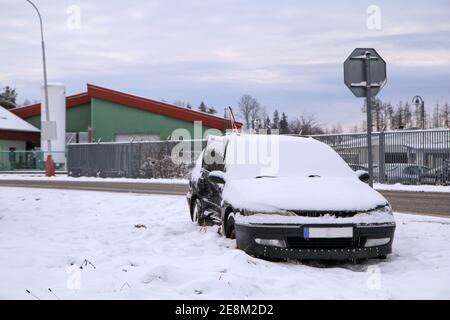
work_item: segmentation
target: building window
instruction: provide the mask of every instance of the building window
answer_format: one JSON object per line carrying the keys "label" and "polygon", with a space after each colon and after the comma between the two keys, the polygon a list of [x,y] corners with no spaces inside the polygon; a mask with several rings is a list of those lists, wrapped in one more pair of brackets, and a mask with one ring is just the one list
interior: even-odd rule
{"label": "building window", "polygon": [[408,163],[408,157],[407,153],[397,152],[394,152],[390,153],[386,153],[385,156],[385,163]]}

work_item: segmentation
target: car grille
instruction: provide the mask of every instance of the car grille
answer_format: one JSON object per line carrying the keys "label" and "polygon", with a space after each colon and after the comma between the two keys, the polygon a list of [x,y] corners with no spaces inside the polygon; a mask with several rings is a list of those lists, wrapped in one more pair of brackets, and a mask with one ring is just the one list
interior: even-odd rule
{"label": "car grille", "polygon": [[361,247],[361,239],[343,238],[339,238],[327,239],[323,238],[307,239],[299,237],[287,237],[287,248],[298,249],[327,249],[356,248]]}
{"label": "car grille", "polygon": [[309,217],[319,217],[327,215],[344,218],[347,217],[352,217],[354,216],[359,212],[355,211],[293,211],[296,215],[300,216]]}

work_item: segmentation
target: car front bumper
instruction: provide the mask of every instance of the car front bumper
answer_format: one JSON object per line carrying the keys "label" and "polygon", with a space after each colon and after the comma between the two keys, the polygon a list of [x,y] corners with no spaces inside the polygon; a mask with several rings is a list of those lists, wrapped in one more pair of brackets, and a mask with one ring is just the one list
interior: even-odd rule
{"label": "car front bumper", "polygon": [[[392,246],[395,229],[395,223],[387,223],[385,224],[359,225],[355,224],[351,225],[288,225],[266,224],[236,224],[235,228],[236,232],[237,247],[243,250],[248,254],[258,257],[265,258],[284,258],[304,260],[347,260],[364,259],[382,257],[392,252]],[[353,227],[353,238],[343,239],[340,238],[308,239],[303,238],[305,227],[349,227]],[[286,247],[279,247],[271,245],[263,245],[256,242],[255,239],[272,239],[284,241]],[[366,247],[367,239],[380,239],[382,238],[391,238],[387,244]]]}

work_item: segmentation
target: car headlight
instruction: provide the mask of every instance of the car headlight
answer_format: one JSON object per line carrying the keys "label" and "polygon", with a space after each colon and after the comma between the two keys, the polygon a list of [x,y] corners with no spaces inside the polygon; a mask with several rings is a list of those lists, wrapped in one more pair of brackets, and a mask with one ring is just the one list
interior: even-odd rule
{"label": "car headlight", "polygon": [[248,210],[244,210],[243,213],[244,216],[249,216],[257,214],[264,214],[273,215],[290,216],[298,216],[293,212],[287,211],[283,211],[267,212],[256,211]]}
{"label": "car headlight", "polygon": [[391,240],[391,238],[390,237],[387,237],[383,238],[369,238],[367,239],[365,244],[363,245],[366,247],[371,247],[384,245],[388,244]]}
{"label": "car headlight", "polygon": [[388,204],[384,205],[386,206],[381,206],[373,210],[366,212],[369,214],[386,213],[392,215],[393,215],[393,212],[391,206]]}
{"label": "car headlight", "polygon": [[255,238],[255,242],[258,244],[266,246],[272,246],[277,247],[286,248],[286,244],[285,240],[279,239],[267,239]]}

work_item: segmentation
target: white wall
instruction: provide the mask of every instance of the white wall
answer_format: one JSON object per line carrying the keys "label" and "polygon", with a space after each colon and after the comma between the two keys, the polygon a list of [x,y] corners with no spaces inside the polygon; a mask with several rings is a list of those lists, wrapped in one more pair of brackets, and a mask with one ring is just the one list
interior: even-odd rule
{"label": "white wall", "polygon": [[26,147],[26,142],[24,141],[6,140],[0,140],[0,151],[9,151],[10,146],[11,147],[13,147],[18,151],[25,151]]}
{"label": "white wall", "polygon": [[[66,109],[65,86],[61,84],[48,84],[49,112],[51,122],[56,122],[56,139],[51,141],[52,152],[57,152],[53,154],[52,153],[53,159],[56,163],[65,163],[65,155],[64,153],[66,145],[66,139],[65,135],[66,131]],[[42,85],[41,90],[42,101],[45,101],[41,105],[41,124],[46,121],[45,100],[44,88]],[[44,136],[43,125],[41,125],[41,148],[44,152],[44,159],[47,159],[47,153],[44,151],[48,151],[47,141]]]}

